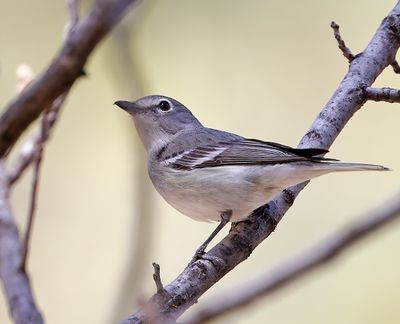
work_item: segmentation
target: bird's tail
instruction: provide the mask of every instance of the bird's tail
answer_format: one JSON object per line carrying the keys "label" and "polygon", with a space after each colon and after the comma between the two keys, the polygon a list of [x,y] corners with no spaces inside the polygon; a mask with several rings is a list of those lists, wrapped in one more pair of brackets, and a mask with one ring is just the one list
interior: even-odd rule
{"label": "bird's tail", "polygon": [[359,171],[387,171],[391,169],[380,165],[357,163],[350,163],[335,161],[324,161],[321,161],[309,163],[289,164],[282,164],[275,166],[274,172],[271,172],[271,169],[265,169],[266,174],[262,175],[262,179],[266,179],[266,184],[270,185],[271,181],[279,182],[282,187],[286,187],[330,173],[336,172]]}

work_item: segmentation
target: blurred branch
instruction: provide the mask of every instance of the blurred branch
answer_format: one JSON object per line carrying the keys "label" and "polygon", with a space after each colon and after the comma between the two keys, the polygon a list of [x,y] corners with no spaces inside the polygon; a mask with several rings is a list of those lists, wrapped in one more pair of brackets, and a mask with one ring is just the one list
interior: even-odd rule
{"label": "blurred branch", "polygon": [[[26,272],[26,263],[29,250],[29,245],[32,231],[33,227],[34,217],[36,209],[39,182],[40,172],[40,168],[42,160],[43,151],[44,143],[44,122],[42,122],[42,126],[41,135],[35,150],[35,163],[31,193],[30,203],[28,215],[28,220],[27,227],[24,239],[23,248],[23,256],[21,264],[21,267],[24,272]],[[45,121],[45,115],[42,120]]]}
{"label": "blurred branch", "polygon": [[18,96],[6,107],[5,111],[0,118],[0,156],[3,156],[32,122],[39,116],[42,111],[52,103],[55,99],[72,86],[77,79],[84,74],[84,67],[88,58],[98,44],[126,12],[131,5],[138,2],[138,0],[96,0],[91,11],[86,17],[81,20],[73,31],[69,33],[59,53],[44,73],[29,85],[27,89]]}
{"label": "blurred branch", "polygon": [[387,87],[381,88],[375,88],[369,87],[365,89],[365,93],[366,97],[368,100],[377,101],[383,101],[391,103],[400,103],[400,90],[398,89],[391,88]]}
{"label": "blurred branch", "polygon": [[383,204],[362,218],[352,222],[342,229],[331,235],[304,252],[273,270],[268,272],[252,281],[233,289],[229,292],[216,298],[197,311],[184,321],[185,324],[192,324],[205,322],[227,314],[232,311],[236,311],[248,305],[262,297],[265,297],[269,295],[318,268],[328,263],[341,255],[362,239],[374,233],[392,221],[396,220],[400,215],[400,194],[397,194],[394,199]]}
{"label": "blurred branch", "polygon": [[25,271],[21,268],[21,263],[23,251],[17,227],[9,205],[8,199],[7,180],[5,176],[4,161],[0,161],[0,277],[3,283],[4,291],[7,300],[9,304],[9,309],[13,319],[16,324],[42,324],[43,320],[38,310],[33,297],[29,278]]}
{"label": "blurred branch", "polygon": [[[31,193],[31,197],[29,210],[27,227],[24,242],[24,251],[21,266],[25,272],[26,266],[26,262],[29,249],[29,244],[33,226],[37,198],[40,173],[40,169],[42,158],[45,142],[49,139],[52,127],[54,126],[59,114],[60,109],[65,101],[68,91],[67,91],[56,99],[48,110],[44,112],[42,119],[41,126],[38,134],[29,140],[28,147],[32,149],[29,155],[20,155],[19,166],[23,166],[26,168],[30,162],[35,161],[35,165]],[[21,175],[24,169],[20,168],[17,173],[18,177]],[[8,182],[10,185],[10,178]]]}
{"label": "blurred branch", "polygon": [[68,15],[68,19],[64,29],[64,41],[72,34],[78,24],[79,20],[79,8],[80,0],[65,0],[67,7]]}
{"label": "blurred branch", "polygon": [[[201,259],[191,264],[171,283],[164,287],[164,298],[158,298],[160,294],[155,294],[139,311],[123,321],[124,324],[144,322],[146,315],[146,309],[157,309],[159,322],[173,322],[198,300],[206,291],[237,265],[247,259],[255,248],[272,233],[275,224],[279,222],[307,183],[303,183],[287,189],[279,195],[276,199],[257,209],[244,221],[233,225],[229,234],[205,255],[208,260],[217,259],[221,261],[214,264],[206,260]],[[350,63],[349,70],[335,92],[314,122],[299,144],[300,148],[312,147],[321,148],[329,148],[346,124],[358,109],[362,107],[366,100],[364,93],[365,87],[370,86],[384,69],[393,62],[400,45],[400,2],[395,7],[382,22],[372,39],[361,55],[357,55]]]}
{"label": "blurred branch", "polygon": [[67,33],[71,33],[78,23],[79,19],[79,0],[66,0],[66,2],[68,10],[69,15],[69,19],[66,26]]}

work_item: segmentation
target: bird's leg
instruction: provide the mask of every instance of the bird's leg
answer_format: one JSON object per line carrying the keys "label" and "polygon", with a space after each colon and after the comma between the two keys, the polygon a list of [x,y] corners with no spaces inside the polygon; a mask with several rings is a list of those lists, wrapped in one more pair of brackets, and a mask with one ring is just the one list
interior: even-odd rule
{"label": "bird's leg", "polygon": [[230,220],[232,216],[232,210],[227,211],[221,212],[220,218],[221,216],[221,218],[220,222],[216,228],[196,251],[196,252],[191,262],[192,263],[203,256],[208,245],[215,237],[224,227]]}

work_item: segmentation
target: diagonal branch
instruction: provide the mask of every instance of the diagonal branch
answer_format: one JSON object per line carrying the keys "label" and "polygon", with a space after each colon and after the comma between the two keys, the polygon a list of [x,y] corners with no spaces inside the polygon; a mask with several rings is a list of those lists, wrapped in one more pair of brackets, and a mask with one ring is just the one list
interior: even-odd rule
{"label": "diagonal branch", "polygon": [[67,89],[71,87],[78,78],[83,75],[83,69],[89,56],[97,45],[114,26],[132,4],[137,3],[139,0],[96,0],[90,13],[80,21],[74,30],[68,35],[60,52],[43,74],[29,85],[27,89],[17,97],[6,107],[5,111],[0,118],[0,157],[5,154],[25,130],[40,114],[45,109],[60,95]]}
{"label": "diagonal branch", "polygon": [[[272,233],[275,224],[279,222],[300,192],[308,183],[303,183],[283,191],[277,198],[266,205],[257,209],[247,220],[233,225],[231,231],[226,237],[207,253],[207,259],[221,261],[214,264],[206,260],[198,260],[185,269],[173,282],[168,285],[164,286],[165,298],[161,299],[156,294],[137,313],[132,315],[123,322],[124,324],[135,323],[140,323],[146,319],[146,309],[158,308],[160,322],[174,321],[196,302],[200,296],[237,265],[249,257],[253,250]],[[366,101],[364,89],[372,84],[379,75],[394,59],[400,44],[400,2],[395,7],[383,21],[370,42],[361,55],[354,58],[350,64],[348,72],[331,98],[315,120],[311,127],[301,141],[299,147],[303,148],[308,147],[329,148],[335,139],[353,115]]]}
{"label": "diagonal branch", "polygon": [[210,302],[204,307],[186,319],[185,324],[196,324],[211,320],[235,310],[235,311],[248,305],[261,297],[265,297],[273,293],[277,290],[301,278],[310,272],[326,264],[340,256],[355,244],[367,236],[374,233],[384,226],[400,217],[400,193],[391,201],[387,202],[364,217],[353,222],[297,256],[271,271],[270,271],[246,284],[236,288],[220,297]]}

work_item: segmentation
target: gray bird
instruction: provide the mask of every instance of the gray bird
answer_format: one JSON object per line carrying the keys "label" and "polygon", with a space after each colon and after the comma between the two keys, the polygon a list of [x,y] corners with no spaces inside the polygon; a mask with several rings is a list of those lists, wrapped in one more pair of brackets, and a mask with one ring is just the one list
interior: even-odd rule
{"label": "gray bird", "polygon": [[224,131],[204,127],[183,104],[174,99],[158,95],[152,95],[141,98],[134,102],[116,100],[115,104],[130,114],[133,118],[136,128],[148,154],[148,173],[155,188],[168,203],[183,214],[200,221],[220,221],[217,228],[196,252],[197,257],[202,254],[208,244],[228,221],[237,222],[243,220],[256,208],[268,202],[277,194],[288,187],[331,172],[370,170],[380,171],[389,169],[379,165],[355,163],[341,163],[336,160],[321,157],[327,150],[316,148],[299,149],[272,142],[250,139]]}

